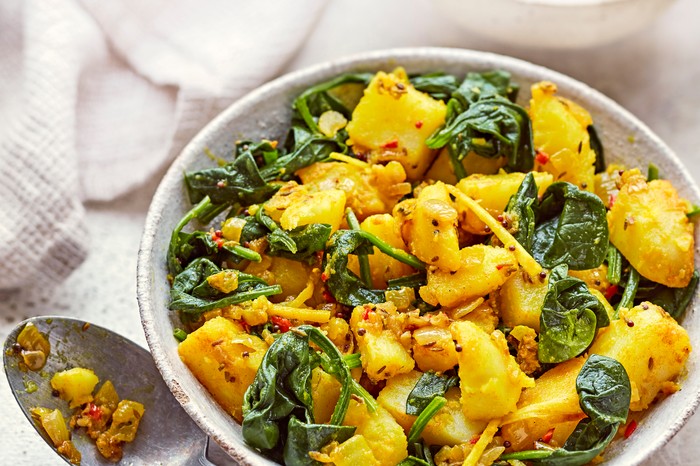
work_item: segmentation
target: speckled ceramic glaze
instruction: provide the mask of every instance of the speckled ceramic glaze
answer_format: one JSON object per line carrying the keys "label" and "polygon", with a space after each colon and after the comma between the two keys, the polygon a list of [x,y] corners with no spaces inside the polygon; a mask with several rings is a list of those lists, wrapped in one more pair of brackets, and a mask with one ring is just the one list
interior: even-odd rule
{"label": "speckled ceramic glaze", "polygon": [[[508,70],[522,87],[520,99],[523,104],[529,99],[529,85],[541,79],[557,83],[560,95],[576,100],[591,112],[604,145],[608,163],[622,162],[629,166],[645,167],[653,160],[665,178],[671,179],[682,195],[696,203],[700,202],[698,188],[672,151],[640,121],[602,94],[575,80],[545,68],[512,58],[486,53],[456,49],[414,48],[372,52],[319,65],[286,75],[255,90],[228,108],[201,131],[174,162],[159,186],[149,211],[138,259],[138,298],[144,330],[154,359],[166,383],[190,416],[234,458],[243,465],[268,465],[273,464],[245,445],[242,439],[240,426],[219,406],[178,358],[176,341],[172,335],[173,327],[178,324],[177,314],[168,310],[169,292],[166,265],[166,253],[172,229],[190,207],[181,176],[183,172],[212,166],[213,162],[204,153],[205,147],[220,155],[230,154],[237,139],[283,139],[291,114],[291,102],[296,95],[309,86],[345,72],[388,70],[400,65],[410,73],[441,71],[462,76],[467,72],[500,69]],[[681,427],[696,409],[700,394],[700,373],[697,350],[690,355],[681,390],[649,411],[641,421],[634,435],[627,440],[614,442],[605,453],[606,465],[637,465],[666,443]],[[695,348],[699,348],[700,325],[695,298],[683,321]]]}

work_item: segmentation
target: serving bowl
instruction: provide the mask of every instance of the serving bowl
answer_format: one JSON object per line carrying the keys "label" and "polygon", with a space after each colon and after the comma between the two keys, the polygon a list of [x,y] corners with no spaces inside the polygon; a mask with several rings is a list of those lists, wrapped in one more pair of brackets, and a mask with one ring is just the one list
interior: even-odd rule
{"label": "serving bowl", "polygon": [[661,14],[675,0],[456,0],[437,0],[436,4],[446,17],[467,29],[489,38],[513,45],[553,49],[569,49],[589,47],[605,44],[632,34],[641,30]]}
{"label": "serving bowl", "polygon": [[[242,465],[274,465],[244,443],[239,425],[220,407],[179,358],[173,328],[180,325],[177,314],[168,310],[169,288],[166,255],[172,229],[190,207],[182,177],[183,172],[212,166],[212,160],[204,154],[206,148],[219,155],[230,154],[237,139],[279,139],[284,137],[290,121],[292,100],[307,87],[345,72],[388,70],[400,65],[410,73],[441,71],[462,76],[468,71],[507,70],[522,87],[519,102],[524,104],[529,98],[529,85],[540,80],[548,80],[557,83],[560,95],[575,100],[589,110],[593,117],[605,148],[608,163],[621,162],[629,166],[645,167],[651,160],[657,165],[664,177],[672,181],[682,196],[696,202],[700,199],[700,191],[673,152],[639,120],[604,95],[567,76],[527,62],[494,54],[458,49],[412,48],[371,52],[318,65],[286,75],[260,87],[232,105],[204,128],[185,148],[172,165],[159,185],[149,210],[138,258],[138,299],[145,335],[156,364],[169,388],[196,423]],[[692,352],[687,364],[687,375],[681,380],[682,390],[657,405],[646,414],[633,436],[626,440],[613,442],[604,455],[608,465],[631,465],[640,463],[665,444],[691,416],[700,400],[700,371],[697,353]],[[682,323],[690,335],[692,344],[699,348],[700,320],[697,311],[697,298],[693,298]]]}

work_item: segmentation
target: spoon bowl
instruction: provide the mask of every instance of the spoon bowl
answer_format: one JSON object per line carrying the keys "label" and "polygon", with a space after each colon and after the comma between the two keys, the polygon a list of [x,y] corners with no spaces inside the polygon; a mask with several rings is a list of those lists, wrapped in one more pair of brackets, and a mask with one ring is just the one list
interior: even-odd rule
{"label": "spoon bowl", "polygon": [[[63,317],[35,317],[21,322],[9,335],[3,347],[4,368],[11,390],[26,417],[53,449],[53,444],[46,433],[33,421],[30,410],[35,407],[60,409],[67,421],[73,412],[68,407],[68,403],[53,395],[50,380],[54,373],[76,367],[92,369],[101,381],[98,386],[108,380],[112,381],[121,399],[128,399],[142,403],[146,409],[134,442],[124,445],[123,464],[165,465],[196,464],[201,461],[207,445],[207,438],[181,407],[161,378],[149,352],[133,342],[107,329],[75,319]],[[45,365],[40,371],[35,372],[19,368],[21,356],[13,350],[18,334],[29,321],[50,340],[51,350]],[[79,431],[73,431],[72,440],[82,455],[81,465],[110,465],[114,464],[101,456],[92,440],[85,434]]]}

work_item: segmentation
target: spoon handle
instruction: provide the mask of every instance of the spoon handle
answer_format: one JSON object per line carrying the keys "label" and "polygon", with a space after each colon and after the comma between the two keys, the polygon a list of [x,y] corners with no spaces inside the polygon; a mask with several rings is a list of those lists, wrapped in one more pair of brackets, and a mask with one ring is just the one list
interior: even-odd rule
{"label": "spoon handle", "polygon": [[205,447],[201,457],[199,459],[200,466],[239,466],[239,464],[230,457],[211,437],[207,437]]}

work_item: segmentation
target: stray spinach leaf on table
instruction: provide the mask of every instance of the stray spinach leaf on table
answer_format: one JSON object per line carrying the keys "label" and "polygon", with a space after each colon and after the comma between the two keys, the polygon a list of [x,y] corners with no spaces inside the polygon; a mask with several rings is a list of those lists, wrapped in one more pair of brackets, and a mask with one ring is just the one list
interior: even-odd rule
{"label": "stray spinach leaf on table", "polygon": [[609,318],[604,307],[596,297],[590,293],[586,284],[582,280],[567,275],[568,269],[566,265],[561,265],[553,268],[550,274],[548,288],[541,311],[540,320],[540,331],[538,349],[538,358],[541,363],[557,363],[565,361],[577,356],[585,351],[591,344],[598,328],[609,326]]}

